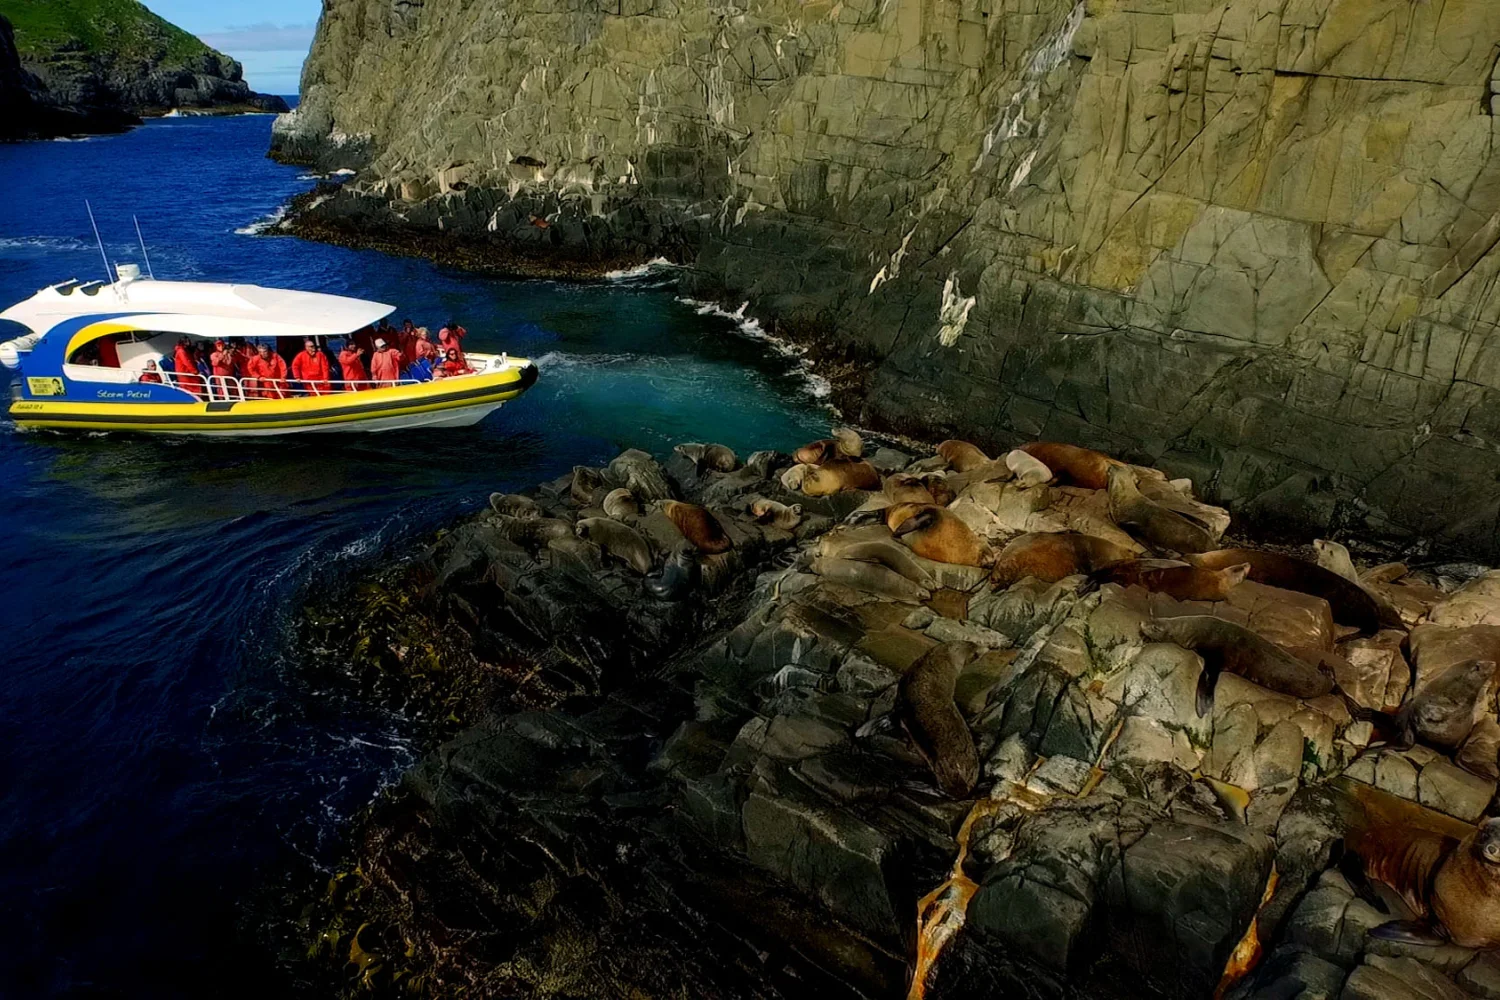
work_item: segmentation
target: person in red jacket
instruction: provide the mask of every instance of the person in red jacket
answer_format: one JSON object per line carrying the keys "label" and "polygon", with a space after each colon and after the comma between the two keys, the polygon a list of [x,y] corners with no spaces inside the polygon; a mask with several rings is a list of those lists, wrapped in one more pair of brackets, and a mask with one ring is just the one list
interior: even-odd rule
{"label": "person in red jacket", "polygon": [[138,381],[142,383],[149,383],[162,384],[162,378],[157,363],[154,359],[148,359],[145,364],[145,368],[139,377]]}
{"label": "person in red jacket", "polygon": [[470,373],[474,371],[461,356],[457,348],[450,348],[446,353],[445,359],[434,371],[434,378],[442,378]]}
{"label": "person in red jacket", "polygon": [[327,357],[319,348],[315,340],[309,339],[304,342],[304,351],[298,354],[293,361],[291,371],[294,378],[303,383],[305,390],[316,395],[326,394],[332,391],[330,379],[330,365]]}
{"label": "person in red jacket", "polygon": [[428,330],[424,327],[417,330],[412,352],[414,361],[424,359],[434,366],[437,365],[440,355],[436,344],[432,342]]}
{"label": "person in red jacket", "polygon": [[369,375],[365,367],[362,356],[357,344],[351,338],[346,340],[338,356],[345,383],[344,390],[362,391],[372,387],[368,384]]}
{"label": "person in red jacket", "polygon": [[462,342],[466,335],[466,330],[454,320],[450,319],[439,331],[438,340],[445,357],[448,350],[455,349],[459,352],[460,361],[464,358]]}
{"label": "person in red jacket", "polygon": [[204,388],[203,381],[197,370],[194,350],[188,338],[184,337],[179,339],[174,352],[174,368],[175,374],[174,383],[177,387],[199,396],[203,395]]}
{"label": "person in red jacket", "polygon": [[374,341],[376,349],[371,360],[370,370],[372,379],[377,383],[377,387],[393,386],[399,380],[401,368],[401,351],[393,346],[388,347],[384,338],[378,338]]}
{"label": "person in red jacket", "polygon": [[274,352],[269,345],[261,344],[256,356],[251,358],[247,366],[249,382],[255,396],[262,398],[285,398],[287,391],[287,367],[284,359]]}
{"label": "person in red jacket", "polygon": [[225,340],[217,340],[209,357],[209,362],[212,376],[209,388],[211,396],[222,399],[235,395],[232,380],[235,376],[234,357]]}

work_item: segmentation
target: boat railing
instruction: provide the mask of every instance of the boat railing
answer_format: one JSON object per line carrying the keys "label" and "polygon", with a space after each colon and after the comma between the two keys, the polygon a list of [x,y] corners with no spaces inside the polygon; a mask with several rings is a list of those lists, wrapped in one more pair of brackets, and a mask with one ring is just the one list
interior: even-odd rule
{"label": "boat railing", "polygon": [[422,380],[404,376],[395,380],[332,380],[315,382],[293,379],[269,379],[215,375],[206,377],[199,373],[181,373],[159,370],[161,383],[188,392],[196,397],[210,401],[244,401],[248,400],[298,398],[331,395],[404,385],[418,385]]}

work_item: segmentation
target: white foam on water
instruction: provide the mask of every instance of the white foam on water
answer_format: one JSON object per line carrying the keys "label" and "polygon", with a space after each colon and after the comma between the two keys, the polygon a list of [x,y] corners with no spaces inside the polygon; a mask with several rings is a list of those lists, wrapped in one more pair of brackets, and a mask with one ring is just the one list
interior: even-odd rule
{"label": "white foam on water", "polygon": [[235,229],[235,234],[242,235],[260,235],[276,227],[284,220],[286,213],[286,205],[280,205],[271,214],[247,226]]}
{"label": "white foam on water", "polygon": [[340,168],[331,172],[329,176],[352,176],[357,172],[353,169],[349,168]]}
{"label": "white foam on water", "polygon": [[711,315],[731,321],[741,335],[769,346],[775,353],[795,363],[799,374],[805,381],[807,390],[815,399],[826,400],[831,396],[832,388],[827,379],[816,373],[811,363],[805,357],[807,351],[796,345],[770,334],[757,319],[747,314],[749,302],[744,302],[734,311],[727,310],[715,303],[678,296],[675,300],[694,308],[699,315]]}
{"label": "white foam on water", "polygon": [[34,236],[32,237],[18,237],[0,238],[0,253],[10,249],[21,250],[41,249],[52,250],[68,250],[91,249],[94,245],[75,238],[60,237]]}
{"label": "white foam on water", "polygon": [[610,271],[605,274],[606,280],[615,281],[629,281],[674,271],[681,267],[664,258],[658,257],[644,264],[632,268]]}

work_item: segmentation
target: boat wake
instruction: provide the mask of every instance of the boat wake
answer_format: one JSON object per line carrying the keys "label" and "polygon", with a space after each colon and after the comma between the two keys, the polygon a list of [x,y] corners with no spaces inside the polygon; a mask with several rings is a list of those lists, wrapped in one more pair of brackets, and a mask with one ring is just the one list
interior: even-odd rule
{"label": "boat wake", "polygon": [[827,401],[832,393],[831,383],[815,371],[804,349],[769,333],[758,320],[748,314],[748,302],[742,302],[738,309],[730,311],[715,303],[678,296],[676,301],[693,308],[700,315],[710,315],[731,321],[740,335],[767,345],[778,355],[793,362],[810,395],[819,400]]}

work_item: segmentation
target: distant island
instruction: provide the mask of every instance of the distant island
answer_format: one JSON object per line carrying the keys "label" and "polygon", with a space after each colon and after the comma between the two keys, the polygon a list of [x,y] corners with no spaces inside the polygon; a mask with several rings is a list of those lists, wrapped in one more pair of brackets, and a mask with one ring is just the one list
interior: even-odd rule
{"label": "distant island", "polygon": [[243,80],[241,64],[155,14],[136,0],[0,0],[0,140],[120,132],[148,118],[178,110],[208,113],[283,112],[288,108],[283,98],[252,92]]}

